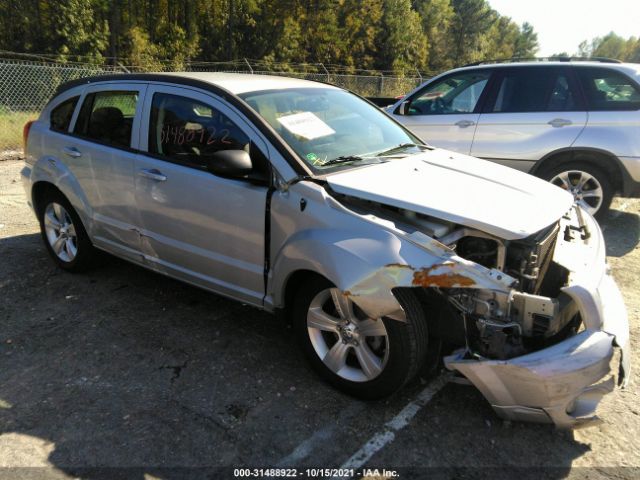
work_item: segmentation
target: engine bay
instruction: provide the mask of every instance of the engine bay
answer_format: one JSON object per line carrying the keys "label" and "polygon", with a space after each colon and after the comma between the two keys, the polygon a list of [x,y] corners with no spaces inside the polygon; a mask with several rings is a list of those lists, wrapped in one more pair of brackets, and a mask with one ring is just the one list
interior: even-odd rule
{"label": "engine bay", "polygon": [[[408,233],[418,231],[429,236],[454,251],[457,256],[492,270],[503,272],[516,280],[513,291],[509,294],[474,288],[437,288],[436,297],[430,292],[423,296],[427,309],[437,311],[436,332],[451,343],[467,347],[469,352],[482,358],[508,359],[552,345],[576,333],[582,323],[574,301],[560,290],[568,283],[569,271],[561,265],[553,261],[554,251],[561,231],[559,221],[526,238],[514,240],[504,240],[482,231],[437,219],[418,213],[351,197],[342,197],[341,201],[361,215],[374,216]],[[446,309],[445,304],[454,307]]]}

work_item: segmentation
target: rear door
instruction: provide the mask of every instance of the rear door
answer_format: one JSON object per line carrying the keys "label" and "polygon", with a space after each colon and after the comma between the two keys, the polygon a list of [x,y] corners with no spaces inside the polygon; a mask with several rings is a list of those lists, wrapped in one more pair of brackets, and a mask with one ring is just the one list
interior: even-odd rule
{"label": "rear door", "polygon": [[483,94],[488,84],[491,75],[490,71],[477,69],[453,73],[430,83],[407,99],[407,104],[404,115],[394,114],[397,120],[405,125],[422,139],[432,145],[466,154],[470,152],[479,115],[479,109],[483,99]]}
{"label": "rear door", "polygon": [[[146,96],[140,153],[135,162],[135,194],[142,221],[141,243],[146,263],[156,270],[255,305],[261,305],[264,293],[265,213],[269,173],[266,144],[248,122],[225,102],[213,95],[187,88],[151,84]],[[256,175],[253,180],[223,178],[207,171],[207,161],[213,152],[232,149],[244,149],[250,153]]]}
{"label": "rear door", "polygon": [[529,171],[536,161],[553,151],[571,146],[585,126],[587,120],[587,116],[576,81],[568,68],[562,67],[515,67],[500,69],[479,119],[470,155],[495,161],[499,163],[525,171]]}
{"label": "rear door", "polygon": [[79,182],[92,210],[92,239],[97,245],[139,262],[139,237],[137,233],[139,222],[134,194],[133,175],[143,99],[146,86],[141,83],[115,83],[91,85],[85,89],[80,110],[74,121],[73,134],[64,145],[65,163],[72,171]]}
{"label": "rear door", "polygon": [[587,147],[596,145],[613,153],[619,157],[624,163],[627,157],[640,157],[640,88],[637,82],[633,80],[623,73],[610,68],[577,65],[574,70],[581,83],[587,105],[589,119],[587,128],[576,142],[576,146],[582,146]]}

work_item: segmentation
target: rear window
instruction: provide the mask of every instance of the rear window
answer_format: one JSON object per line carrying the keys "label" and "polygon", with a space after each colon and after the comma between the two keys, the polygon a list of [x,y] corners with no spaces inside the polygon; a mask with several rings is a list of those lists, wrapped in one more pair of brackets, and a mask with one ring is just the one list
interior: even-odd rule
{"label": "rear window", "polygon": [[132,128],[139,93],[135,91],[109,91],[94,93],[87,95],[84,101],[75,126],[74,133],[84,137],[92,139],[104,144],[120,147],[130,147]]}
{"label": "rear window", "polygon": [[53,109],[50,116],[50,128],[55,131],[63,132],[67,132],[77,103],[80,96],[75,96],[63,102]]}
{"label": "rear window", "polygon": [[588,110],[595,111],[605,111],[636,110],[640,109],[640,90],[637,84],[627,76],[619,72],[608,69],[600,68],[589,68],[583,67],[576,70],[581,82],[586,98]]}

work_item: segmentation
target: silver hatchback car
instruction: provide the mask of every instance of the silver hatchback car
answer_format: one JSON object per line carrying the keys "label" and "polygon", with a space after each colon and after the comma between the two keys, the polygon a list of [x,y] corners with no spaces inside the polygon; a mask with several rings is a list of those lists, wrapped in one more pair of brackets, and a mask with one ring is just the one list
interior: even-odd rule
{"label": "silver hatchback car", "polygon": [[[98,249],[166,275],[286,317],[293,325],[300,344],[314,369],[335,386],[360,398],[380,398],[397,390],[423,369],[434,371],[444,355],[444,365],[478,387],[501,417],[570,426],[592,422],[599,397],[629,376],[629,331],[623,298],[607,271],[603,238],[597,223],[568,193],[529,175],[482,160],[423,145],[414,135],[375,106],[342,89],[309,81],[256,75],[187,73],[122,75],[90,78],[63,85],[36,121],[25,126],[26,164],[21,174],[27,196],[40,223],[45,246],[59,266],[74,273],[90,267]],[[615,346],[622,350],[620,372],[609,370]]]}
{"label": "silver hatchback car", "polygon": [[599,217],[605,214],[615,193],[625,196],[640,196],[640,65],[616,63],[610,61],[548,61],[508,63],[484,63],[448,71],[426,82],[387,109],[390,114],[430,144],[489,160],[539,176],[569,191],[586,210]]}

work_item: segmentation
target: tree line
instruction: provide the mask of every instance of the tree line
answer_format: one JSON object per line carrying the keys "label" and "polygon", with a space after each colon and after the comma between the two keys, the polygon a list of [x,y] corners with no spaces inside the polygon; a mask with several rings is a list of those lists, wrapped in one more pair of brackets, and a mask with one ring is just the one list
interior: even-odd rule
{"label": "tree line", "polygon": [[632,37],[625,39],[611,31],[610,33],[602,37],[597,37],[589,41],[584,41],[580,44],[578,54],[587,57],[599,57],[615,59],[627,62],[640,63],[640,38]]}
{"label": "tree line", "polygon": [[538,46],[536,33],[530,24],[519,25],[492,9],[486,0],[67,0],[63,1],[41,0],[0,0],[0,49],[8,51],[43,53],[62,61],[79,60],[98,64],[118,62],[150,69],[169,68],[179,69],[188,61],[224,61],[246,57],[261,60],[267,67],[271,64],[297,66],[321,62],[330,67],[339,66],[346,71],[377,70],[413,75],[416,71],[435,72],[479,60],[534,56]]}

